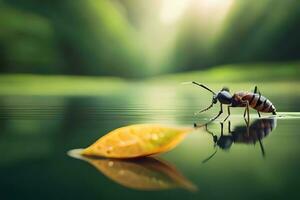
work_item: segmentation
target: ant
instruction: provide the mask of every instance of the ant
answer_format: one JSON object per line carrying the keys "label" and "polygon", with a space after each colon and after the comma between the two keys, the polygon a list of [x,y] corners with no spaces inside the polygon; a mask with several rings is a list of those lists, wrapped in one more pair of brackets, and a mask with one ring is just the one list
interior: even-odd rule
{"label": "ant", "polygon": [[[232,132],[231,128],[231,123],[232,122],[228,121],[228,135],[224,135],[223,130],[223,124],[221,121],[221,134],[219,137],[212,132],[208,130],[207,124],[205,124],[206,131],[213,137],[214,147],[218,147],[224,150],[229,150],[231,147],[233,143],[248,144],[255,144],[258,140],[260,147],[263,156],[265,156],[265,151],[263,145],[262,140],[272,132],[276,127],[277,123],[276,118],[261,118],[263,119],[259,119],[255,120],[249,127],[246,123],[246,126],[237,126]],[[217,148],[216,150],[213,154],[203,161],[203,163],[207,162],[209,160],[217,153]]]}
{"label": "ant", "polygon": [[[198,112],[201,113],[208,110],[213,107],[213,105],[217,103],[219,100],[220,104],[220,110],[218,114],[214,118],[210,119],[210,123],[211,122],[217,119],[223,112],[223,104],[228,105],[227,107],[228,113],[227,117],[225,118],[223,122],[227,120],[230,115],[230,108],[233,107],[245,107],[244,116],[245,119],[247,113],[247,123],[249,124],[250,119],[249,112],[249,106],[257,111],[259,117],[262,117],[261,116],[260,112],[271,113],[276,116],[276,109],[275,107],[270,100],[263,96],[261,94],[258,90],[257,86],[255,86],[254,92],[250,92],[244,91],[237,92],[232,95],[231,96],[229,88],[225,87],[224,87],[217,93],[216,93],[204,85],[194,81],[192,82],[188,82],[194,84],[203,88],[209,91],[213,94],[212,101],[211,105],[204,109]],[[195,124],[193,125],[196,127],[199,125]]]}

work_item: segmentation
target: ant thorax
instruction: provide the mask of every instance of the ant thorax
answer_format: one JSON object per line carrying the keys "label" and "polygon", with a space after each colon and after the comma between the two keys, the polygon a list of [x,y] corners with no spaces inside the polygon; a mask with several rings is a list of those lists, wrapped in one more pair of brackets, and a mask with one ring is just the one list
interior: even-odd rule
{"label": "ant thorax", "polygon": [[216,97],[220,103],[225,104],[229,104],[227,105],[231,104],[232,100],[232,96],[229,92],[225,90],[221,90],[217,95]]}

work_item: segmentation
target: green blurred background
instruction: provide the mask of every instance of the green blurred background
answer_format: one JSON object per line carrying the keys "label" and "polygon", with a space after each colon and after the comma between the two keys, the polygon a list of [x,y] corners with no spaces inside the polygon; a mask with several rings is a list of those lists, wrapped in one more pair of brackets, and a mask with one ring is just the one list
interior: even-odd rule
{"label": "green blurred background", "polygon": [[[300,112],[300,0],[97,0],[0,0],[0,151],[4,153],[0,160],[0,191],[2,199],[143,199],[147,200],[160,199],[299,199],[300,173],[300,148],[298,139]],[[263,139],[267,156],[263,159],[259,145],[234,144],[228,152],[220,150],[212,160],[204,165],[200,162],[214,152],[213,139],[203,129],[189,136],[174,150],[161,156],[173,165],[200,188],[198,193],[191,193],[181,190],[146,192],[131,190],[115,183],[84,162],[73,159],[66,154],[70,149],[86,147],[101,136],[116,128],[130,124],[153,123],[192,126],[193,122],[203,123],[219,112],[219,105],[206,112],[194,117],[195,112],[208,106],[211,102],[212,95],[205,90],[179,83],[192,80],[203,82],[217,92],[224,84],[232,90],[253,90],[256,84],[264,96],[270,99],[278,111],[278,126]],[[244,124],[243,109],[232,109],[232,129]],[[220,134],[219,122],[209,128],[216,134]],[[255,120],[257,114],[252,110],[251,119]],[[219,119],[224,120],[226,112]]]}
{"label": "green blurred background", "polygon": [[113,76],[129,78],[142,78],[165,74],[199,70],[205,70],[221,65],[231,65],[231,71],[239,72],[241,68],[251,70],[254,66],[269,76],[275,67],[279,74],[287,69],[289,73],[285,74],[285,79],[298,79],[299,72],[300,44],[300,0],[264,0],[258,1],[232,0],[153,0],[149,1],[129,0],[59,0],[29,0],[25,1],[17,0],[0,0],[0,57],[1,73],[59,74],[68,75],[90,75]]}

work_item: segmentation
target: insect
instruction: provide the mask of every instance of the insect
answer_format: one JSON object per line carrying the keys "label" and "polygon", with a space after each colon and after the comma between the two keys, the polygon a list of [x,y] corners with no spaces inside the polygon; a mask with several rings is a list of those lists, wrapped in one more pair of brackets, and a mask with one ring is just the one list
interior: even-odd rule
{"label": "insect", "polygon": [[[249,92],[243,91],[237,92],[232,95],[229,90],[228,88],[224,87],[217,93],[216,93],[204,85],[193,81],[191,83],[201,87],[209,91],[213,94],[212,101],[211,105],[210,105],[206,108],[200,111],[199,113],[201,113],[208,110],[213,107],[215,103],[220,102],[220,110],[219,112],[214,118],[210,119],[210,122],[213,121],[219,117],[223,112],[223,104],[227,105],[227,108],[228,114],[224,120],[223,123],[227,120],[230,115],[230,108],[233,107],[245,107],[244,116],[245,119],[247,113],[247,122],[248,124],[250,120],[249,113],[249,107],[250,107],[256,110],[260,118],[261,116],[260,112],[271,113],[276,116],[276,109],[275,107],[270,100],[263,96],[261,94],[258,90],[257,86],[255,86],[254,92]],[[194,124],[195,127],[198,124]]]}
{"label": "insect", "polygon": [[[260,148],[263,156],[265,156],[265,151],[263,145],[262,140],[266,137],[274,130],[275,130],[277,123],[276,118],[263,118],[255,120],[249,127],[248,125],[244,126],[239,126],[235,127],[233,131],[231,129],[231,124],[229,120],[228,123],[228,133],[230,134],[225,135],[223,132],[223,123],[221,123],[221,133],[219,137],[210,131],[208,129],[207,124],[205,125],[206,129],[206,130],[213,138],[214,146],[224,150],[229,150],[231,147],[233,143],[246,144],[256,144],[256,142],[259,142]],[[211,158],[216,154],[217,150],[216,148],[216,150],[213,154],[203,161],[204,162],[208,161]]]}

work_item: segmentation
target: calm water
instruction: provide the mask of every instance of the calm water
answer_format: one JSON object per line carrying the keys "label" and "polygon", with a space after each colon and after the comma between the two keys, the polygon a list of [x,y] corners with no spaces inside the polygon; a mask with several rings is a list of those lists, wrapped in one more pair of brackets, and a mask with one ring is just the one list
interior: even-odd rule
{"label": "calm water", "polygon": [[[221,199],[281,199],[289,197],[300,198],[298,190],[300,183],[300,147],[299,143],[300,105],[299,99],[300,95],[285,91],[285,96],[279,91],[269,91],[264,94],[270,98],[280,112],[278,117],[258,120],[255,112],[252,112],[252,123],[248,133],[242,115],[243,109],[235,109],[229,121],[233,133],[229,133],[229,122],[224,123],[222,138],[221,134],[222,128],[218,121],[209,125],[208,130],[201,128],[190,134],[176,149],[155,158],[144,159],[136,161],[87,158],[83,160],[67,155],[69,149],[84,148],[106,133],[121,126],[142,123],[154,123],[191,126],[194,122],[203,123],[218,112],[218,106],[204,114],[196,116],[193,113],[207,106],[211,100],[210,94],[195,92],[195,89],[185,89],[168,86],[162,87],[146,87],[140,85],[136,88],[100,96],[0,96],[0,148],[3,153],[0,162],[0,190],[2,199],[122,199]],[[225,118],[226,112],[221,118]]]}

